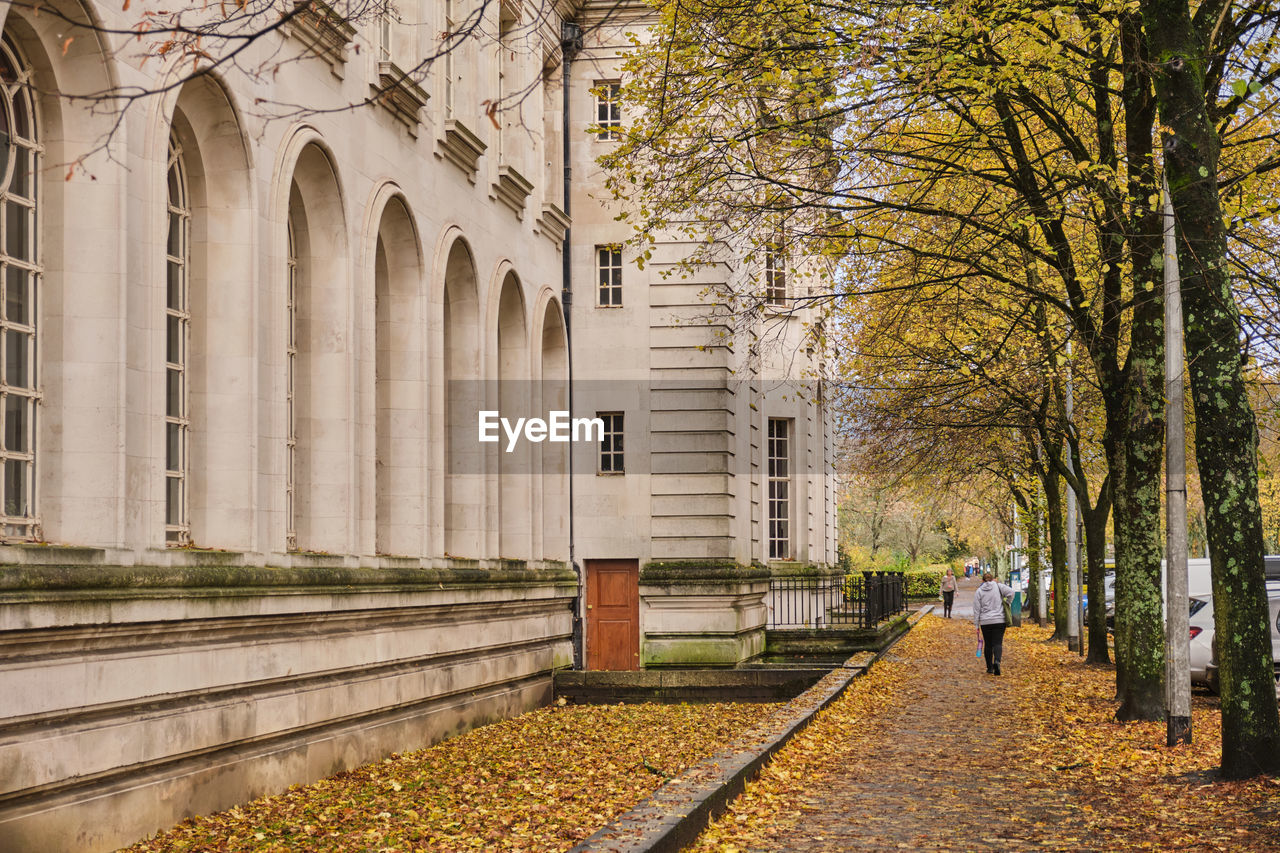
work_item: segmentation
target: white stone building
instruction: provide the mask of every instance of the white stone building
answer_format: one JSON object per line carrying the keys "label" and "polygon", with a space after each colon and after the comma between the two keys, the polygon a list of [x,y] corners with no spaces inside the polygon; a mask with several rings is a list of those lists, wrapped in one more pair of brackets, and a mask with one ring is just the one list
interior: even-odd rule
{"label": "white stone building", "polygon": [[[818,403],[770,398],[770,365],[744,365],[668,321],[673,309],[693,310],[693,293],[621,266],[620,306],[600,304],[599,251],[626,236],[592,197],[596,84],[610,79],[615,28],[593,28],[569,78],[569,136],[563,134],[561,16],[589,22],[592,9],[456,1],[399,3],[397,20],[346,21],[312,12],[248,44],[237,71],[217,70],[182,81],[186,61],[145,56],[132,35],[140,10],[60,0],[0,7],[2,119],[9,144],[0,214],[3,531],[0,582],[0,850],[108,850],[178,821],[545,703],[552,671],[608,642],[636,649],[630,665],[736,664],[760,650],[765,572],[750,563],[834,563],[829,424]],[[568,407],[571,360],[577,414],[621,414],[601,445],[524,444],[512,455],[475,439],[478,411],[546,412]],[[622,629],[587,608],[592,579],[625,586]],[[479,22],[422,76],[404,77],[462,21]],[[132,89],[155,93],[118,112],[77,96]],[[566,208],[573,297],[567,330],[564,311]],[[566,145],[575,181],[564,199]],[[585,616],[586,637],[575,644],[575,615]]]}

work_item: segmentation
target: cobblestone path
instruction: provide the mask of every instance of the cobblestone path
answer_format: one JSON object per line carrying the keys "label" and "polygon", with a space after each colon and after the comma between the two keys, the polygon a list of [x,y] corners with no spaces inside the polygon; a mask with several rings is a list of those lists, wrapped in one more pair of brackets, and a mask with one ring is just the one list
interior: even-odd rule
{"label": "cobblestone path", "polygon": [[1075,814],[1058,792],[1030,787],[1019,761],[1019,728],[1025,708],[1013,700],[1019,687],[1020,645],[1044,636],[1040,629],[1010,630],[1006,642],[1002,677],[986,676],[983,662],[975,658],[975,631],[969,618],[946,625],[944,635],[950,655],[916,660],[899,688],[901,702],[884,717],[875,756],[854,756],[800,803],[804,817],[769,849],[806,851],[881,850],[913,849],[959,851],[1040,849],[1037,829],[1052,825],[1055,840],[1067,832]]}
{"label": "cobblestone path", "polygon": [[[771,817],[744,814],[736,819],[765,824],[746,845],[749,850],[823,851],[906,850],[957,851],[1058,849],[1093,850],[1081,831],[1083,823],[1069,792],[1057,787],[1052,770],[1027,768],[1019,749],[1020,731],[1034,707],[1018,701],[1024,644],[1041,641],[1048,632],[1035,626],[1007,631],[1002,677],[986,676],[984,662],[975,657],[976,633],[967,607],[973,584],[966,584],[957,598],[957,618],[963,600],[966,619],[937,620],[930,630],[930,652],[903,661],[891,649],[882,662],[902,664],[892,687],[892,695],[860,721],[858,736],[844,740],[840,730],[851,722],[814,721],[812,737],[825,739],[834,760],[811,781],[792,788],[793,799]],[[704,836],[702,849],[729,849],[708,845]]]}

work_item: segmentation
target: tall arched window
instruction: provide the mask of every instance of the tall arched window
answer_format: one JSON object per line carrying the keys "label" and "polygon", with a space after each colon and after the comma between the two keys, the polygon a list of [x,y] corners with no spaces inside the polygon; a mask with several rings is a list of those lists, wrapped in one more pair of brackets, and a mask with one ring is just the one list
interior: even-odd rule
{"label": "tall arched window", "polygon": [[35,486],[35,443],[37,410],[40,397],[37,382],[37,298],[42,272],[40,265],[37,226],[37,184],[41,156],[34,105],[28,83],[29,69],[7,37],[0,46],[0,148],[4,162],[0,172],[0,268],[0,303],[4,304],[0,319],[0,408],[3,420],[3,532],[5,538],[26,539],[38,538]]}
{"label": "tall arched window", "polygon": [[166,447],[165,482],[165,532],[167,544],[181,545],[190,542],[190,518],[188,506],[188,485],[190,452],[189,349],[191,316],[189,312],[190,230],[191,213],[186,172],[179,143],[171,134],[169,145],[167,180],[166,296],[165,303],[166,375],[165,443]]}
{"label": "tall arched window", "polygon": [[287,329],[285,358],[286,362],[286,458],[285,462],[286,488],[286,547],[290,550],[297,550],[297,515],[295,507],[297,440],[297,415],[295,405],[298,352],[297,329],[297,297],[298,257],[292,218],[288,218],[287,227],[287,288],[286,295]]}

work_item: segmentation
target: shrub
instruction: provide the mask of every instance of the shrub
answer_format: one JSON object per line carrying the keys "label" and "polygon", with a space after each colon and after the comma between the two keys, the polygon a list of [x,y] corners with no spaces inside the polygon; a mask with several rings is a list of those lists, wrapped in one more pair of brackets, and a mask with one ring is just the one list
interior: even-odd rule
{"label": "shrub", "polygon": [[939,594],[941,582],[946,570],[946,566],[917,566],[908,570],[905,575],[905,593],[908,598],[931,597],[937,597]]}

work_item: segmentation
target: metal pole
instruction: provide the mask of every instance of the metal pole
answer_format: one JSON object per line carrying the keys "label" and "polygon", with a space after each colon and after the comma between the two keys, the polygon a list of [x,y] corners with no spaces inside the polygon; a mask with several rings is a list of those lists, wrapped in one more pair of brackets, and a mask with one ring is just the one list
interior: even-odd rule
{"label": "metal pole", "polygon": [[1166,471],[1166,690],[1167,746],[1192,742],[1189,664],[1189,611],[1187,561],[1187,544],[1183,334],[1180,286],[1174,217],[1167,180],[1164,176],[1162,183],[1164,246],[1165,381],[1167,402]]}
{"label": "metal pole", "polygon": [[[568,218],[571,211],[571,146],[570,123],[571,65],[576,54],[581,48],[581,29],[575,22],[562,22],[561,35],[562,63],[562,149],[563,211]],[[575,479],[572,447],[567,453],[568,500],[567,517],[570,568],[575,572],[577,588],[574,601],[571,639],[575,669],[585,669],[584,609],[585,605],[585,579],[583,570],[576,558],[576,546],[574,516]],[[572,254],[571,229],[566,226],[562,247],[562,305],[565,334],[567,369],[567,405],[570,412],[574,412],[574,394],[572,330]]]}
{"label": "metal pole", "polygon": [[[1068,648],[1073,651],[1084,652],[1081,637],[1082,620],[1080,611],[1081,607],[1077,521],[1077,500],[1074,488],[1069,485],[1067,497],[1067,538],[1068,596],[1067,600],[1068,614]],[[1073,384],[1070,359],[1072,350],[1071,341],[1066,342],[1067,357],[1065,391],[1065,412],[1068,429],[1073,421],[1074,404],[1073,397]],[[1074,461],[1068,444],[1067,465],[1074,474]]]}
{"label": "metal pole", "polygon": [[1044,628],[1047,624],[1048,586],[1043,580],[1044,571],[1043,567],[1051,564],[1045,559],[1046,541],[1049,536],[1046,511],[1047,498],[1044,494],[1043,483],[1041,483],[1037,491],[1040,500],[1039,504],[1040,510],[1034,522],[1039,526],[1039,534],[1040,550],[1037,555],[1035,584],[1037,592],[1037,607],[1039,627]]}
{"label": "metal pole", "polygon": [[1015,590],[1011,612],[1014,627],[1021,627],[1021,567],[1020,553],[1023,546],[1022,532],[1019,526],[1018,508],[1015,501],[1012,506],[1014,531],[1013,536],[1013,543],[1014,547],[1010,554],[1010,572],[1009,581]]}

